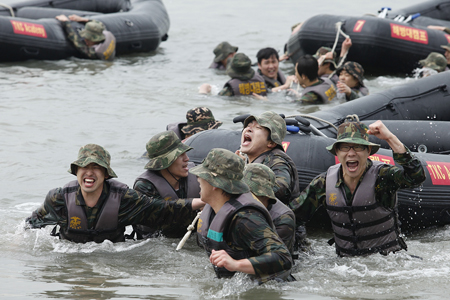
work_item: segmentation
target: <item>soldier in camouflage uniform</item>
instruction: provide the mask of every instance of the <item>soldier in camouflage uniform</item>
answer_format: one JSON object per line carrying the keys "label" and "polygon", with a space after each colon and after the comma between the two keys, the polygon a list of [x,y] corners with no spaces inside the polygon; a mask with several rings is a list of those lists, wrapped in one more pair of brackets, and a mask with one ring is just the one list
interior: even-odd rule
{"label": "soldier in camouflage uniform", "polygon": [[360,64],[356,62],[349,61],[345,63],[342,67],[338,69],[336,73],[339,77],[339,81],[337,85],[338,92],[344,94],[347,101],[353,100],[358,98],[369,94],[369,90],[365,86],[363,81],[364,79],[364,70]]}
{"label": "soldier in camouflage uniform", "polygon": [[[386,254],[407,248],[400,235],[400,227],[397,214],[397,189],[418,187],[426,178],[425,172],[421,163],[380,120],[367,127],[363,124],[358,122],[343,123],[339,126],[337,141],[332,145],[327,147],[330,153],[337,156],[340,162],[315,178],[296,200],[292,201],[289,205],[296,215],[297,224],[303,224],[310,219],[319,206],[324,205],[331,219],[336,245],[336,252],[341,256],[356,256],[377,253]],[[401,167],[396,166],[370,160],[369,156],[377,152],[379,145],[369,142],[369,133],[387,142],[393,151],[393,158]]]}
{"label": "soldier in camouflage uniform", "polygon": [[[91,241],[102,242],[106,239],[116,242],[125,241],[124,233],[126,225],[141,224],[149,226],[161,226],[167,224],[177,227],[185,223],[185,219],[191,219],[194,210],[201,208],[204,204],[198,199],[166,201],[162,199],[145,196],[129,188],[124,184],[111,178],[117,178],[115,173],[110,166],[110,154],[103,147],[93,144],[89,144],[79,149],[78,159],[70,165],[69,173],[77,176],[77,180],[72,181],[64,187],[51,190],[48,194],[42,206],[32,213],[26,222],[30,228],[39,228],[55,224],[60,226],[59,234],[60,238],[82,243]],[[56,234],[56,228],[52,231]]]}
{"label": "soldier in camouflage uniform", "polygon": [[[419,61],[420,65],[423,67],[423,71],[426,68],[436,71],[438,73],[443,72],[446,70],[447,66],[447,60],[445,56],[439,53],[435,52],[431,52],[427,57],[428,58]],[[425,77],[427,76],[422,76]]]}
{"label": "soldier in camouflage uniform", "polygon": [[319,67],[318,72],[318,76],[323,79],[324,78],[328,78],[336,85],[339,79],[339,77],[335,73],[336,68],[344,62],[344,58],[347,54],[349,50],[352,45],[351,38],[346,38],[342,44],[341,51],[339,58],[337,58],[337,54],[333,51],[331,54],[332,49],[328,47],[320,47],[317,52],[312,56],[318,60]]}
{"label": "soldier in camouflage uniform", "polygon": [[257,281],[264,282],[271,279],[286,280],[291,279],[290,271],[292,264],[290,253],[274,229],[270,214],[264,206],[249,192],[249,188],[243,181],[243,172],[245,164],[238,156],[226,149],[214,148],[208,154],[201,165],[191,168],[190,172],[198,177],[201,188],[201,198],[206,203],[199,220],[197,230],[200,244],[205,248],[218,277],[232,277],[236,271],[251,274]]}
{"label": "soldier in camouflage uniform", "polygon": [[220,127],[223,123],[219,121],[216,121],[210,109],[206,107],[197,107],[188,111],[186,115],[187,125],[181,128],[181,130],[184,134],[186,139],[187,138],[197,133],[205,130],[216,129]]}
{"label": "soldier in camouflage uniform", "polygon": [[[286,123],[279,115],[272,111],[268,111],[258,116],[250,116],[245,119],[244,126],[241,137],[241,149],[236,152],[239,156],[241,152],[247,155],[248,163],[260,163],[269,167],[276,174],[276,182],[273,188],[275,194],[278,199],[286,204],[297,197],[300,193],[297,169],[294,162],[285,152],[283,148],[282,142],[286,134]],[[244,156],[241,157],[246,160]]]}
{"label": "soldier in camouflage uniform", "polygon": [[272,218],[276,231],[287,247],[292,255],[293,254],[295,238],[295,217],[292,210],[275,197],[273,190],[273,186],[275,185],[275,175],[269,167],[258,163],[254,163],[246,165],[243,175],[244,175],[244,182],[249,186],[250,190],[264,205],[268,210]]}
{"label": "soldier in camouflage uniform", "polygon": [[221,70],[226,70],[228,60],[232,58],[236,53],[238,51],[238,47],[232,45],[225,41],[216,46],[216,47],[213,51],[215,57],[212,63],[209,68],[211,68]]}
{"label": "soldier in camouflage uniform", "polygon": [[[61,22],[68,39],[81,54],[85,58],[106,60],[111,61],[115,58],[115,52],[116,40],[113,34],[105,29],[105,25],[101,22],[96,20],[90,20],[86,18],[75,15],[71,15],[68,19],[65,15],[60,15],[55,18]],[[85,27],[78,35],[75,30],[71,25],[70,21],[86,23]]]}
{"label": "soldier in camouflage uniform", "polygon": [[[188,169],[195,165],[189,162],[187,152],[193,148],[183,144],[173,131],[165,131],[152,137],[146,145],[147,153],[150,160],[145,167],[146,171],[137,178],[134,184],[133,189],[149,197],[156,198],[162,198],[166,200],[175,200],[181,198],[199,198],[199,185],[195,176],[188,173]],[[186,218],[184,223],[180,222],[180,226],[175,227],[170,224],[152,226],[134,225],[133,228],[137,235],[138,239],[153,237],[159,236],[160,233],[168,237],[182,237],[195,215],[190,218]]]}
{"label": "soldier in camouflage uniform", "polygon": [[326,104],[336,99],[336,91],[334,87],[334,83],[328,78],[318,78],[318,64],[317,59],[310,55],[305,55],[300,57],[295,68],[295,72],[299,85],[304,88],[300,97],[297,101],[306,104]]}

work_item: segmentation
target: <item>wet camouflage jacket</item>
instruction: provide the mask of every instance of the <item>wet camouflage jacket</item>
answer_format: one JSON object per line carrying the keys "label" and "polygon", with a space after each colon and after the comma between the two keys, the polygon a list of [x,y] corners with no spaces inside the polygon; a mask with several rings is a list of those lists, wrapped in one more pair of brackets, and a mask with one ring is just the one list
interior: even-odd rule
{"label": "wet camouflage jacket", "polygon": [[247,208],[236,213],[231,222],[232,226],[225,239],[230,247],[236,250],[244,250],[249,252],[251,257],[249,259],[255,271],[255,276],[263,282],[280,274],[285,271],[291,269],[292,261],[289,251],[286,246],[274,230],[268,224],[263,214],[251,208]]}
{"label": "wet camouflage jacket", "polygon": [[[78,51],[85,55],[87,57],[91,59],[98,59],[98,57],[95,51],[94,47],[90,47],[86,45],[83,38],[82,38],[76,33],[74,28],[71,25],[70,21],[65,21],[63,22],[62,23],[63,27],[67,35],[67,37]],[[90,22],[102,23],[100,21],[94,20],[90,20]]]}
{"label": "wet camouflage jacket", "polygon": [[[273,220],[274,225],[276,229],[276,231],[279,236],[283,241],[290,252],[291,253],[293,253],[295,238],[295,227],[296,229],[295,219],[288,215],[288,214],[284,214]],[[268,209],[270,210],[270,203]]]}
{"label": "wet camouflage jacket", "polygon": [[[184,200],[166,201],[163,199],[148,197],[139,193],[132,189],[128,189],[122,198],[119,208],[118,217],[118,228],[134,224],[140,224],[159,228],[164,225],[170,224],[176,227],[183,226],[188,219],[188,223],[192,222],[192,200]],[[67,227],[67,210],[62,187],[50,191],[47,195],[43,205],[32,213],[31,217],[27,218],[27,222],[31,228],[40,228],[45,226],[59,224],[62,229]],[[107,179],[103,186],[103,191],[97,204],[93,208],[86,206],[80,187],[76,196],[76,204],[84,206],[88,223],[88,227],[93,229],[101,208],[108,197],[110,188]]]}
{"label": "wet camouflage jacket", "polygon": [[[387,164],[381,167],[375,185],[375,196],[377,201],[384,207],[389,208],[393,208],[397,206],[397,189],[418,187],[426,178],[424,169],[419,159],[412,155],[410,151],[405,147],[407,152],[402,154],[394,153],[393,157],[396,162],[403,167],[403,169],[392,165]],[[319,206],[325,204],[326,200],[326,171],[316,177],[312,181],[298,197],[288,205],[294,212],[296,216],[297,225],[302,225],[310,219]],[[342,168],[340,168],[339,179],[335,186],[344,188],[348,206],[353,203],[353,195],[342,179]],[[365,173],[373,164],[372,161],[368,159]],[[359,182],[364,178],[365,172]]]}
{"label": "wet camouflage jacket", "polygon": [[231,87],[227,86],[223,88],[218,94],[220,96],[234,96],[234,93]]}
{"label": "wet camouflage jacket", "polygon": [[[192,214],[184,219],[184,223],[181,219],[178,227],[172,226],[172,224],[160,224],[159,228],[165,236],[170,237],[183,236],[186,232],[187,227],[191,224],[196,215],[196,212],[192,212]],[[160,194],[154,185],[150,182],[146,180],[137,180],[133,188],[140,193],[153,198],[160,198]],[[187,198],[187,182],[186,178],[181,178],[180,183],[180,188],[175,191],[176,195],[180,198]]]}
{"label": "wet camouflage jacket", "polygon": [[[300,184],[296,181],[292,179],[296,177],[294,177],[293,172],[297,172],[296,167],[291,166],[282,156],[276,155],[273,151],[269,151],[264,153],[259,156],[268,154],[267,155],[264,160],[260,163],[267,166],[274,172],[276,177],[275,184],[273,188],[275,195],[279,200],[287,205],[291,200],[292,196],[295,197],[298,195],[294,195],[296,189],[295,185]],[[257,160],[258,158],[254,159]]]}

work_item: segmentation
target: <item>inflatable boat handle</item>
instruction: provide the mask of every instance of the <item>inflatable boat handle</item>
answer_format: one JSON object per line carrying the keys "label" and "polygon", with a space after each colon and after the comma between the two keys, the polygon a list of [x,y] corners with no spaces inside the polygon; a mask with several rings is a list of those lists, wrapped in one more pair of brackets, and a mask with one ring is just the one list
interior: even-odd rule
{"label": "inflatable boat handle", "polygon": [[413,20],[421,15],[420,13],[417,13],[413,15],[409,15],[408,18],[407,17],[404,21],[404,23],[407,23]]}
{"label": "inflatable boat handle", "polygon": [[379,12],[378,18],[386,18],[388,11],[392,10],[391,9],[390,7],[382,7],[380,11]]}
{"label": "inflatable boat handle", "polygon": [[313,133],[313,134],[317,136],[321,136],[326,137],[326,135],[319,130],[314,126],[310,124],[310,122],[301,116],[296,116],[295,118],[298,122],[304,126],[309,129],[309,131]]}
{"label": "inflatable boat handle", "polygon": [[[298,133],[300,130],[301,129],[297,126],[293,125],[287,125],[286,127],[288,132],[294,133]],[[308,127],[307,129],[309,129]],[[311,132],[310,130],[309,132]]]}

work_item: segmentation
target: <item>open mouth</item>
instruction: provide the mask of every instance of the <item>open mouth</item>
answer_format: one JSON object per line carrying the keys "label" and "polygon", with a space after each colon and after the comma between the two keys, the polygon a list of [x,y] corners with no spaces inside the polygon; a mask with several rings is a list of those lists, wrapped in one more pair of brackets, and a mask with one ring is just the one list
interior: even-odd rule
{"label": "open mouth", "polygon": [[88,187],[92,187],[94,185],[95,181],[94,179],[90,178],[85,178],[84,181],[85,186]]}
{"label": "open mouth", "polygon": [[244,134],[243,143],[242,141],[242,146],[245,146],[250,144],[252,140],[251,136],[247,134]]}
{"label": "open mouth", "polygon": [[359,163],[358,161],[348,161],[346,164],[348,169],[350,172],[354,172],[358,169]]}

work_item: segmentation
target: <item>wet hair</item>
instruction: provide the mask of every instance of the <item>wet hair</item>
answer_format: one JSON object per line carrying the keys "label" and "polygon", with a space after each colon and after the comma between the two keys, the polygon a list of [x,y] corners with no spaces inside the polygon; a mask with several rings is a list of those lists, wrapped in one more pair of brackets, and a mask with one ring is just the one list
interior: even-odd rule
{"label": "wet hair", "polygon": [[301,56],[298,61],[297,64],[296,68],[299,75],[304,75],[311,81],[313,81],[318,78],[318,63],[316,57],[315,59],[312,55],[306,54],[308,55]]}
{"label": "wet hair", "polygon": [[258,51],[257,55],[256,56],[259,64],[261,64],[262,60],[271,58],[274,55],[279,62],[279,57],[278,53],[274,48],[268,47],[269,48],[264,48]]}

